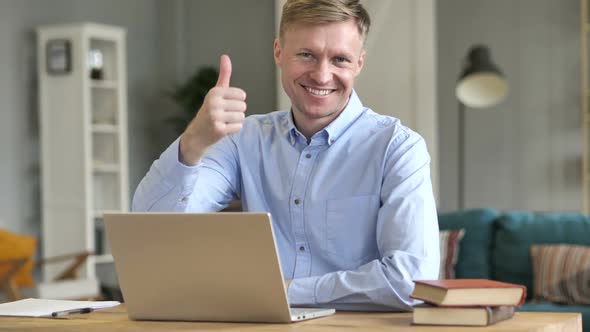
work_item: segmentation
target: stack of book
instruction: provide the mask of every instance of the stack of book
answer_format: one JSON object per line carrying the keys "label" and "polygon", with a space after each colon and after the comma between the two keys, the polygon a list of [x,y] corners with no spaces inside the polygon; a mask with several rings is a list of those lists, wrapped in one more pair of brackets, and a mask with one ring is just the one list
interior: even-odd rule
{"label": "stack of book", "polygon": [[413,324],[428,325],[487,326],[503,320],[510,319],[514,314],[514,308],[522,304],[526,297],[526,286],[484,279],[450,279],[446,280],[421,280],[415,281],[415,288],[410,297],[421,300],[427,304],[414,307]]}

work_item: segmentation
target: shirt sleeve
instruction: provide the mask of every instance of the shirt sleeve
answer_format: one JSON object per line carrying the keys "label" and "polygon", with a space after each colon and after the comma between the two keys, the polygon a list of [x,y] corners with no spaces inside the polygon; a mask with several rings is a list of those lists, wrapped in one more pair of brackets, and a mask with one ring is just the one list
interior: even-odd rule
{"label": "shirt sleeve", "polygon": [[151,166],[149,170],[136,189],[132,203],[132,211],[153,212],[207,212],[221,210],[238,197],[239,189],[239,165],[237,157],[237,147],[230,136],[227,136],[208,149],[198,164],[194,166],[184,165],[179,159],[179,138],[172,143]]}
{"label": "shirt sleeve", "polygon": [[413,280],[438,278],[440,259],[437,213],[430,176],[430,160],[424,140],[416,134],[417,138],[410,136],[403,137],[399,135],[393,139],[388,151],[389,156],[386,160],[381,198],[382,204],[379,210],[376,233],[376,240],[381,258],[369,262],[352,271],[338,271],[319,276],[293,279],[287,292],[291,305],[329,307],[341,310],[367,310],[376,311],[409,310],[419,302],[409,297],[414,287]]}

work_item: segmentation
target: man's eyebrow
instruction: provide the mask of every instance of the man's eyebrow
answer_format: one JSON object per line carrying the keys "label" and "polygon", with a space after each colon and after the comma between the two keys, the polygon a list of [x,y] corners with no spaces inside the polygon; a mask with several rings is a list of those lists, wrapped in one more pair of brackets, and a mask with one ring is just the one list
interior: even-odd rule
{"label": "man's eyebrow", "polygon": [[[343,50],[337,50],[330,55],[330,57],[342,57],[350,59],[354,58],[354,53],[349,51]],[[297,52],[304,52],[315,53],[313,49],[306,47],[302,47],[298,49],[297,48]]]}
{"label": "man's eyebrow", "polygon": [[348,59],[353,58],[353,53],[351,52],[343,51],[339,51],[334,53],[334,57],[339,57],[350,58]]}

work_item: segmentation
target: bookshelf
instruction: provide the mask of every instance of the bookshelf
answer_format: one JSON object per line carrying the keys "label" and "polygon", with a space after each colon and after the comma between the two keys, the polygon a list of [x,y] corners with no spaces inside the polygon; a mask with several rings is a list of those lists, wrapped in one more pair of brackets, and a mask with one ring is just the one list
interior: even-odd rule
{"label": "bookshelf", "polygon": [[[49,257],[87,250],[97,254],[88,259],[82,270],[83,277],[96,277],[102,265],[111,264],[113,259],[107,244],[102,219],[105,212],[114,211],[128,211],[129,203],[128,172],[125,30],[117,27],[91,23],[69,24],[38,27],[39,105],[41,140],[42,210],[42,247],[44,256]],[[43,275],[46,280],[53,278],[60,269],[60,265],[44,267]]]}

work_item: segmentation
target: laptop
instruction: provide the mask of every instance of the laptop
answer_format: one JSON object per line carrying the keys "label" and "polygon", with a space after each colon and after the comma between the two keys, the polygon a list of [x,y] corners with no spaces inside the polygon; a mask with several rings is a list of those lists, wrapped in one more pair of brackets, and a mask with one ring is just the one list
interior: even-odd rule
{"label": "laptop", "polygon": [[334,309],[289,308],[286,291],[274,238],[270,213],[111,213],[104,216],[107,238],[110,244],[120,285],[130,320],[157,320],[285,323],[326,316],[335,313]]}

